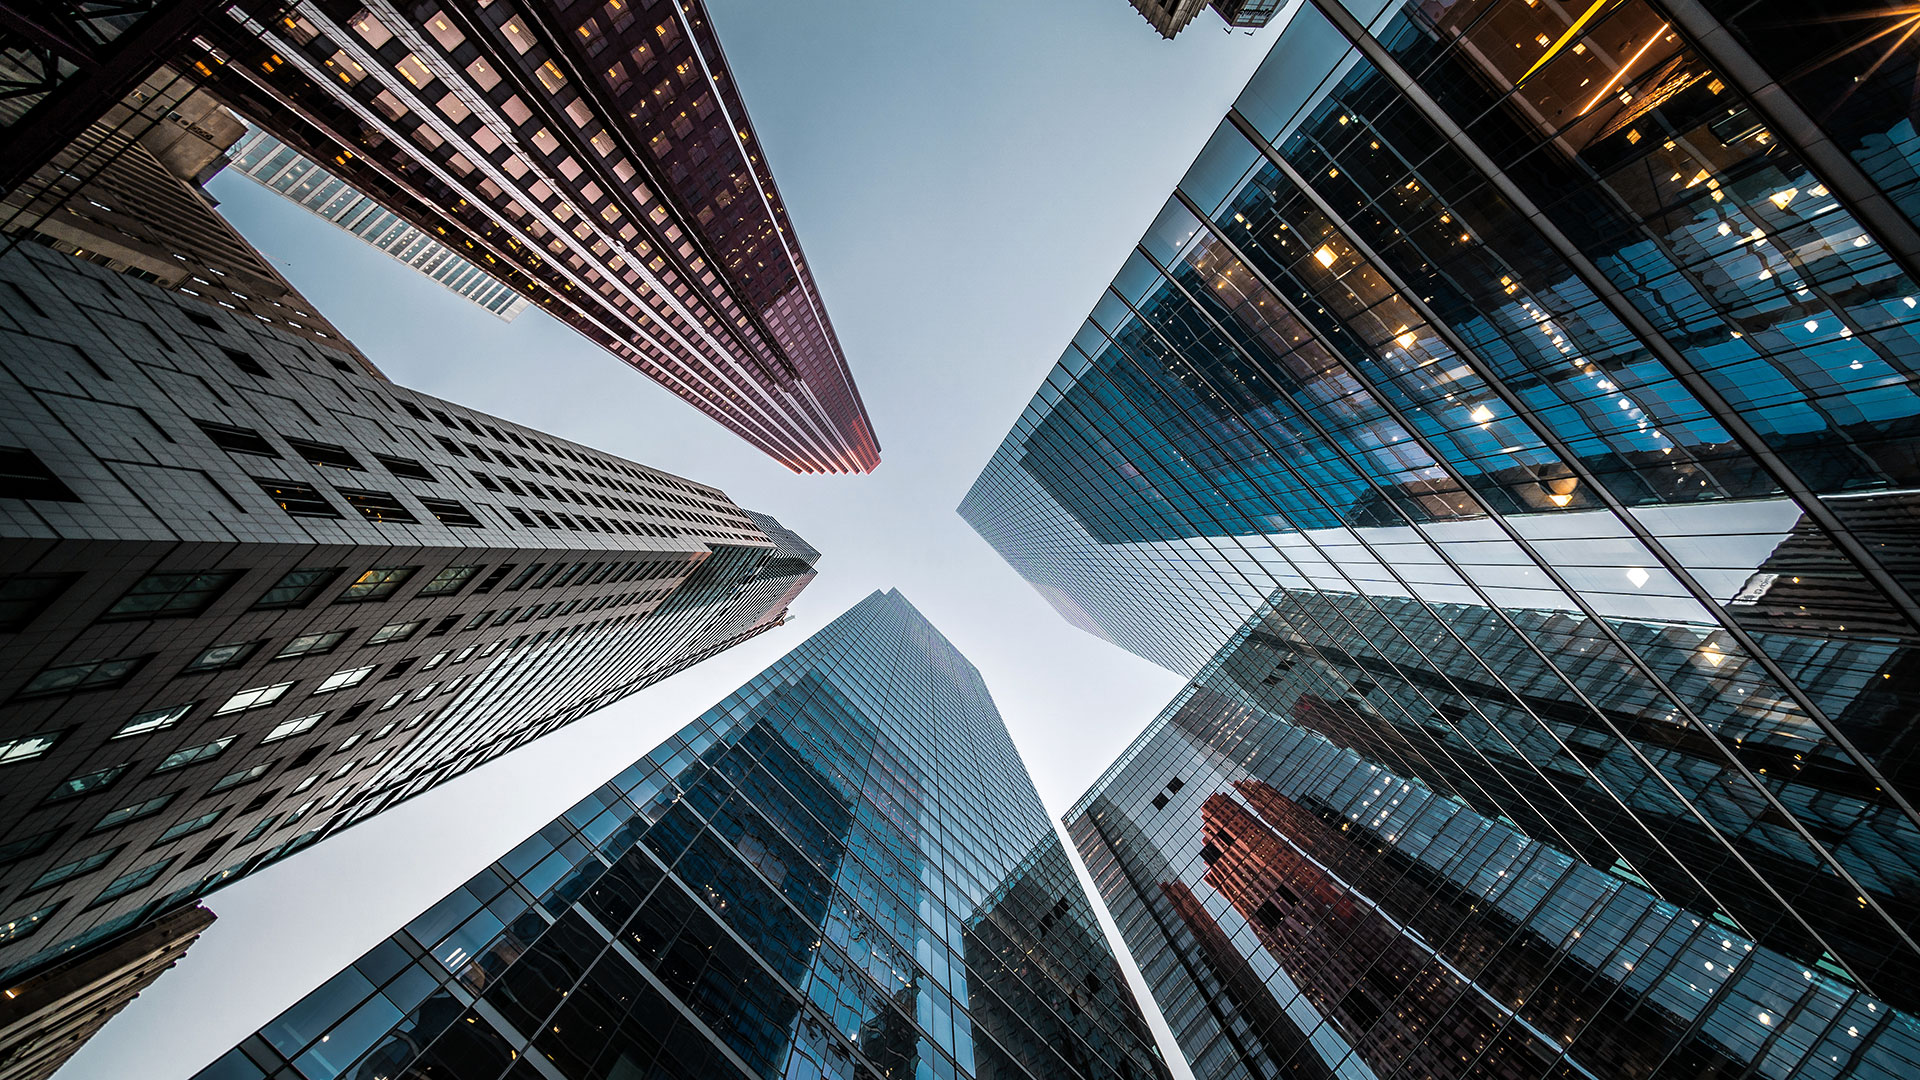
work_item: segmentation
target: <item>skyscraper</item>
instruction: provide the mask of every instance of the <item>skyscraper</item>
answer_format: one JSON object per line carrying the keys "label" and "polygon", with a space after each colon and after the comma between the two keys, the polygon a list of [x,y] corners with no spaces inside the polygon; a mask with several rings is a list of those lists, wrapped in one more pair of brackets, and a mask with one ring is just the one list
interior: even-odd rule
{"label": "skyscraper", "polygon": [[0,424],[0,816],[0,981],[55,954],[128,932],[218,886],[775,625],[811,577],[815,551],[768,517],[750,517],[717,490],[393,385],[322,343],[34,244],[0,258],[6,410]]}
{"label": "skyscraper", "polygon": [[1404,768],[1441,749],[1436,738],[1397,756],[1343,737],[1384,712],[1352,690],[1335,664],[1301,662],[1273,680],[1277,654],[1256,626],[1209,664],[1067,816],[1071,832],[1197,1075],[1226,1080],[1257,1077],[1617,1077],[1742,1075],[1775,1078],[1907,1076],[1920,1067],[1920,1018],[1865,991],[1832,963],[1811,964],[1757,942],[1709,902],[1680,906],[1639,875],[1641,853],[1623,848],[1609,861],[1577,848],[1586,824],[1563,812],[1567,835],[1532,835],[1516,822],[1474,810],[1484,795],[1469,784],[1428,784]]}
{"label": "skyscraper", "polygon": [[[1920,1007],[1920,821],[1910,768],[1920,607],[1916,605],[1916,268],[1906,87],[1916,52],[1870,17],[1816,23],[1798,53],[1758,7],[1725,18],[1683,3],[1348,6],[1320,0],[1302,6],[968,496],[961,512],[1069,620],[1176,671],[1208,674],[1228,646],[1265,659],[1245,690],[1278,698],[1236,738],[1282,729],[1317,738],[1526,842],[1629,885],[1824,985],[1909,1012]],[[1176,826],[1191,839],[1245,811],[1297,849],[1319,844],[1301,817],[1239,783],[1256,778],[1310,814],[1327,815],[1278,760],[1208,785]],[[1141,873],[1234,904],[1301,870],[1274,848],[1217,871],[1212,882],[1143,861]],[[1314,961],[1275,938],[1222,985],[1283,969],[1307,993]],[[1103,795],[1141,824],[1140,800],[1178,791],[1110,782]],[[1210,956],[1237,932],[1231,919],[1190,943]],[[1194,902],[1176,889],[1163,898],[1169,920]]]}
{"label": "skyscraper", "polygon": [[1166,1075],[1088,902],[978,673],[902,596],[874,593],[201,1072],[201,1080],[420,1076],[481,1078],[692,1077],[1160,1077]]}
{"label": "skyscraper", "polygon": [[1133,6],[1164,38],[1172,39],[1203,10],[1212,8],[1230,28],[1263,28],[1285,6],[1282,0],[1131,0]]}
{"label": "skyscraper", "polygon": [[527,299],[471,263],[262,130],[250,126],[229,150],[235,170],[342,228],[507,322],[527,308]]}
{"label": "skyscraper", "polygon": [[208,16],[189,56],[207,86],[255,124],[798,472],[867,472],[879,462],[878,443],[714,32],[700,4],[618,0],[590,5],[508,0],[482,5],[349,5],[306,0],[230,5]]}

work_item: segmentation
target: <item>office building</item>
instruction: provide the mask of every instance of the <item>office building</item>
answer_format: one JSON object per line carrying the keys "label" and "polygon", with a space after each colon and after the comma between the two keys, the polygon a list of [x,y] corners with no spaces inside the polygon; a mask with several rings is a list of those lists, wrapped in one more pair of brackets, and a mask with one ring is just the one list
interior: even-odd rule
{"label": "office building", "polygon": [[203,1070],[198,1080],[366,1078],[802,1077],[1159,1078],[1166,1074],[1086,897],[978,673],[901,595],[876,592]]}
{"label": "office building", "polygon": [[787,604],[810,579],[816,552],[768,518],[750,516],[715,489],[390,384],[325,344],[37,245],[22,244],[0,262],[0,362],[8,388],[0,428],[0,823],[0,966],[10,973],[138,929],[226,882],[521,745],[689,664],[780,624]]}
{"label": "office building", "polygon": [[228,152],[237,172],[282,195],[509,323],[528,306],[526,298],[292,149],[259,128],[249,127]]}
{"label": "office building", "polygon": [[161,68],[108,110],[47,163],[0,197],[0,252],[21,242],[37,243],[187,295],[208,306],[242,313],[264,324],[326,344],[378,375],[377,370],[217,211],[200,185],[225,165],[224,153],[245,130],[243,123],[173,69]]}
{"label": "office building", "polygon": [[[1316,0],[1301,7],[966,499],[962,514],[1075,624],[1190,677],[1243,637],[1273,660],[1251,683],[1282,694],[1316,671],[1326,685],[1269,710],[1381,769],[1725,930],[1728,937],[1907,1014],[1920,1006],[1920,876],[1912,729],[1920,635],[1915,358],[1920,348],[1905,100],[1882,71],[1914,54],[1873,19],[1821,22],[1796,54],[1756,6],[1719,26],[1696,4],[1368,6]],[[1285,794],[1306,781],[1276,771],[1258,778]],[[1197,836],[1206,816],[1196,804],[1179,824]],[[1298,846],[1302,829],[1262,816]]]}
{"label": "office building", "polygon": [[1334,664],[1301,660],[1286,668],[1263,622],[1222,652],[1068,814],[1069,830],[1198,1077],[1233,1078],[1746,1076],[1776,1078],[1909,1076],[1920,1068],[1920,1021],[1860,987],[1832,963],[1812,965],[1756,942],[1710,902],[1677,905],[1641,876],[1637,851],[1585,852],[1474,808],[1484,796],[1471,785],[1429,784],[1401,766],[1445,749],[1440,738],[1404,746],[1404,759],[1348,742],[1347,731],[1381,723],[1378,692],[1357,693]]}
{"label": "office building", "polygon": [[1211,8],[1223,21],[1227,28],[1263,28],[1285,6],[1282,0],[1131,0],[1134,7],[1164,38],[1172,39],[1204,9]]}
{"label": "office building", "polygon": [[481,5],[369,5],[305,1],[230,5],[208,17],[187,57],[206,86],[249,121],[798,472],[867,472],[879,462],[879,446],[712,25],[700,4],[618,0],[592,5],[510,0]]}
{"label": "office building", "polygon": [[46,962],[8,975],[0,1000],[0,1080],[47,1080],[97,1032],[180,959],[215,918],[207,908],[195,906],[170,911],[137,930],[86,948],[49,958]]}

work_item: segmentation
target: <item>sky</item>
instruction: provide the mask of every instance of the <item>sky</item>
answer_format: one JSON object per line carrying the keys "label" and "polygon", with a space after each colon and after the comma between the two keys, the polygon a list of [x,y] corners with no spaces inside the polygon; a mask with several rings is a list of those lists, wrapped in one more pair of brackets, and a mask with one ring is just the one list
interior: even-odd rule
{"label": "sky", "polygon": [[898,587],[980,670],[1050,812],[1060,814],[1181,687],[1180,677],[1069,626],[956,515],[955,508],[1270,45],[1283,20],[1256,34],[1229,31],[1209,12],[1168,43],[1123,0],[985,4],[932,0],[706,0],[717,31],[880,438],[884,464],[868,476],[797,476],[538,310],[502,322],[239,175],[216,176],[209,189],[232,221],[395,382],[724,489],[739,504],[775,516],[823,552],[817,579],[795,604],[792,621],[209,897],[219,919],[186,956],[62,1069],[56,1080],[184,1080],[871,591]]}

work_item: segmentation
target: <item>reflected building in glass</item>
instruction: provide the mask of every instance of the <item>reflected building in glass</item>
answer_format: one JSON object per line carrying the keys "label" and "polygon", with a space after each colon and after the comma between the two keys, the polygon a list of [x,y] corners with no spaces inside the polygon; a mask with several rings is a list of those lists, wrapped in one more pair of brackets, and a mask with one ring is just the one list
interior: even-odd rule
{"label": "reflected building in glass", "polygon": [[[1906,87],[1916,62],[1898,13],[1734,13],[1682,2],[1350,5],[1304,3],[961,506],[962,513],[1067,619],[1177,672],[1231,681],[1265,710],[1236,737],[1314,739],[1497,828],[1792,966],[1801,984],[1907,1011],[1920,1007],[1920,835],[1911,765],[1920,620],[1920,394],[1915,391],[1920,260],[1905,171],[1914,146]],[[1165,795],[1167,837],[1266,829],[1301,851],[1324,841],[1299,814],[1335,822],[1296,757],[1183,794],[1124,769],[1099,792],[1116,812],[1107,843],[1140,853],[1129,879],[1167,929],[1194,923],[1177,950],[1225,988],[1290,982],[1253,1024],[1292,1053],[1322,1038],[1297,1003],[1332,994],[1342,957],[1313,959],[1224,915],[1274,881],[1306,881],[1277,847],[1194,875],[1137,804]],[[1679,1069],[1581,1035],[1599,1075]],[[1391,930],[1342,929],[1451,953],[1407,914]],[[1386,1060],[1412,1037],[1377,1032],[1347,1041],[1362,1059]],[[1314,854],[1342,888],[1390,912],[1389,898]],[[1793,56],[1777,23],[1799,18],[1820,51]],[[1489,989],[1501,965],[1452,957],[1464,980]],[[1244,782],[1257,779],[1290,802],[1261,804]],[[1545,1012],[1531,1038],[1562,1039]]]}
{"label": "reflected building in glass", "polygon": [[898,592],[875,593],[198,1074],[200,1080],[429,1078],[782,1077],[1158,1078],[1167,1075],[1051,823],[976,671]]}

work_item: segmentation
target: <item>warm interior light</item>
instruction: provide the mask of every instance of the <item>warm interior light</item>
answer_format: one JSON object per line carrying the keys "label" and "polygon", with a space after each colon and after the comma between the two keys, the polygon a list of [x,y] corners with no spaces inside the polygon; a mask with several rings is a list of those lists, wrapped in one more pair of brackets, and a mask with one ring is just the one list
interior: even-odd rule
{"label": "warm interior light", "polygon": [[1336,257],[1333,251],[1327,246],[1322,246],[1314,254],[1315,259],[1324,267],[1330,268]]}
{"label": "warm interior light", "polygon": [[1798,188],[1790,187],[1774,193],[1768,198],[1778,209],[1785,210],[1798,193]]}

